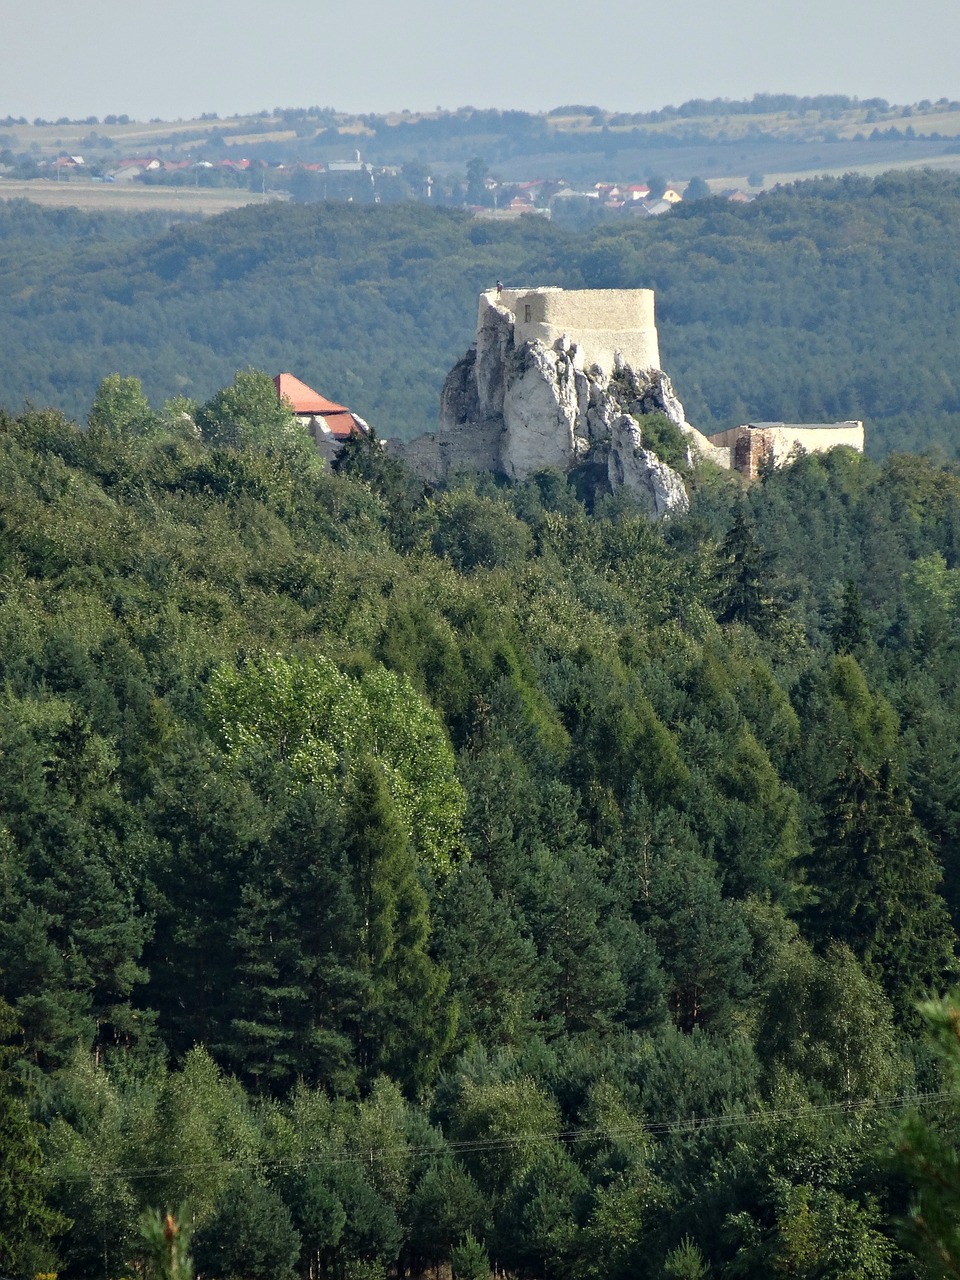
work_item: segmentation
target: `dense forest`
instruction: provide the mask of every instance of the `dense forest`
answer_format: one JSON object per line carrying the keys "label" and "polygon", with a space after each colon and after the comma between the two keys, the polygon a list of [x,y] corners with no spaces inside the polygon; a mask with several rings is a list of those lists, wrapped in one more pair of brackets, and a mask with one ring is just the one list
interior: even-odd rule
{"label": "dense forest", "polygon": [[477,292],[499,278],[510,284],[555,284],[567,287],[655,287],[663,358],[693,423],[708,433],[751,420],[820,421],[863,417],[872,455],[939,444],[952,456],[960,422],[960,396],[954,371],[960,336],[960,180],[941,173],[814,181],[766,194],[744,207],[715,198],[683,204],[662,219],[622,220],[577,232],[532,217],[501,224],[419,205],[380,206],[328,205],[251,207],[202,223],[184,223],[162,230],[156,220],[42,210],[25,202],[0,203],[0,403],[17,410],[27,402],[83,417],[102,378],[114,373],[139,377],[153,404],[180,394],[203,402],[248,364],[275,373],[286,369],[371,422],[379,436],[409,438],[434,427],[443,377],[473,339]]}
{"label": "dense forest", "polygon": [[[375,1280],[447,1267],[464,1280],[500,1271],[549,1280],[643,1277],[915,1278],[915,1235],[940,1224],[934,1191],[911,1220],[917,1174],[960,1137],[960,1110],[917,1006],[956,981],[960,879],[960,469],[950,462],[893,453],[881,462],[843,450],[803,458],[749,486],[705,466],[693,479],[690,515],[653,527],[621,498],[583,493],[553,472],[510,486],[482,476],[429,492],[371,443],[355,439],[328,470],[273,396],[269,377],[249,370],[190,410],[177,399],[154,411],[134,378],[107,378],[80,428],[53,409],[0,417],[0,1033],[0,1271],[76,1278],[127,1275],[184,1232],[198,1275],[243,1280]],[[949,1040],[951,1013],[928,1013]]]}

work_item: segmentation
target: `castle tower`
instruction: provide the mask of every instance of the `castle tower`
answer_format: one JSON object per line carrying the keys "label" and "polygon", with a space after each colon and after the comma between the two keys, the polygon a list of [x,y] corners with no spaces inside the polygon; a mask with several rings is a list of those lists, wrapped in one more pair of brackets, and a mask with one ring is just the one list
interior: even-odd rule
{"label": "castle tower", "polygon": [[504,289],[498,294],[492,290],[481,294],[478,333],[484,326],[484,313],[487,308],[498,306],[513,312],[514,341],[517,346],[528,340],[538,340],[550,348],[562,337],[576,343],[581,350],[585,369],[597,364],[608,376],[615,372],[617,352],[623,362],[638,370],[660,369],[659,346],[655,320],[654,291],[647,289],[565,290],[554,287]]}

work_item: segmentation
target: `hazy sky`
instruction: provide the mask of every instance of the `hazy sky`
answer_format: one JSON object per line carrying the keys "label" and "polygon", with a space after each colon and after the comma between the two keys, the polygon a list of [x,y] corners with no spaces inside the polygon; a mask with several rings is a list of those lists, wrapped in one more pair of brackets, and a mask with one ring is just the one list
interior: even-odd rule
{"label": "hazy sky", "polygon": [[163,0],[0,0],[0,115],[82,118],[124,113],[141,120],[187,118],[205,111],[226,115],[280,106],[331,106],[353,112],[463,106],[541,110],[565,103],[588,103],[623,111],[649,109],[695,97],[750,97],[754,92],[837,93],[908,103],[941,97],[960,98],[960,0],[639,0],[479,0],[469,5],[445,0]]}

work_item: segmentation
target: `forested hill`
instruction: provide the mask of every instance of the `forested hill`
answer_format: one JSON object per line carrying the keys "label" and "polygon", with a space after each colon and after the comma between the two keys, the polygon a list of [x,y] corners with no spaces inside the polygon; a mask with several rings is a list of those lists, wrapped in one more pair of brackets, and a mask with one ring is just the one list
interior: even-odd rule
{"label": "forested hill", "polygon": [[[916,457],[809,456],[748,489],[719,476],[696,490],[690,516],[654,528],[619,499],[587,510],[559,474],[498,488],[488,479],[429,496],[376,449],[354,441],[334,475],[286,430],[268,393],[244,449],[201,443],[182,420],[101,395],[85,432],[50,411],[0,418],[0,1025],[17,1064],[0,1068],[0,1268],[8,1275],[123,1276],[141,1251],[140,1212],[188,1209],[198,1274],[256,1280],[420,1274],[450,1262],[463,1280],[501,1271],[556,1280],[675,1276],[915,1277],[895,1227],[910,1199],[896,1156],[904,1101],[921,1092],[928,1113],[953,1134],[958,1121],[922,1039],[916,1001],[955,979],[960,876],[960,472]],[[229,387],[202,415],[205,430],[239,395]]]}
{"label": "forested hill", "polygon": [[820,421],[863,417],[872,453],[942,444],[952,453],[960,419],[954,356],[960,344],[960,179],[936,173],[815,181],[767,194],[745,207],[715,199],[685,204],[663,218],[619,222],[576,234],[533,217],[505,225],[417,205],[256,207],[159,233],[149,224],[0,204],[0,404],[50,404],[82,417],[100,380],[110,372],[139,377],[155,406],[176,393],[203,400],[245,366],[292,372],[372,422],[380,435],[410,437],[433,427],[443,376],[472,339],[477,292],[496,280],[580,287],[652,286],[657,290],[663,359],[694,423],[709,432],[750,420]]}

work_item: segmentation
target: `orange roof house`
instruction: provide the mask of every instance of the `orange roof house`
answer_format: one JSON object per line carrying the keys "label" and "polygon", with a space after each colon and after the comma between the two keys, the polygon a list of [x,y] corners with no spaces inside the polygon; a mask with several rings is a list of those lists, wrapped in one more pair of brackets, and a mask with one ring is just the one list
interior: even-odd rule
{"label": "orange roof house", "polygon": [[334,452],[354,433],[370,434],[368,424],[348,408],[327,399],[290,373],[283,372],[276,375],[273,380],[280,400],[288,404],[301,422],[310,432],[322,452]]}

